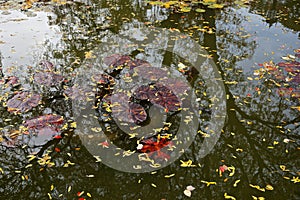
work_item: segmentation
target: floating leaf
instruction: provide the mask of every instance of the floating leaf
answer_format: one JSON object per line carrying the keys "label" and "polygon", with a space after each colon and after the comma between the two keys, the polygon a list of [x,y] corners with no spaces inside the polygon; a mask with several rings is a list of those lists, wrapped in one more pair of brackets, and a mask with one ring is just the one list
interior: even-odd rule
{"label": "floating leaf", "polygon": [[209,8],[216,9],[220,9],[224,7],[224,5],[222,4],[212,4],[207,7]]}
{"label": "floating leaf", "polygon": [[34,74],[34,80],[35,82],[45,86],[52,86],[56,85],[60,83],[64,80],[64,77],[61,75],[57,74],[53,72],[38,72]]}
{"label": "floating leaf", "polygon": [[194,11],[201,13],[205,12],[206,10],[198,8]]}
{"label": "floating leaf", "polygon": [[227,199],[236,200],[236,198],[232,196],[227,194],[228,193],[224,193],[224,198]]}
{"label": "floating leaf", "polygon": [[132,60],[132,58],[131,57],[127,55],[113,54],[104,58],[104,63],[108,66],[116,67],[125,65],[126,64],[131,62]]}
{"label": "floating leaf", "polygon": [[133,69],[137,67],[151,67],[150,63],[146,61],[139,59],[134,59],[136,60],[129,61],[127,65],[131,68],[129,69]]}
{"label": "floating leaf", "polygon": [[140,123],[146,120],[147,118],[147,114],[145,110],[141,105],[131,102],[129,104],[129,111],[134,122],[136,123]]}
{"label": "floating leaf", "polygon": [[15,76],[11,76],[6,79],[6,84],[10,85],[14,87],[18,86],[20,83],[19,78]]}
{"label": "floating leaf", "polygon": [[87,51],[89,52],[85,52],[85,58],[88,59],[95,58],[94,54],[93,56],[93,51]]}
{"label": "floating leaf", "polygon": [[51,62],[46,60],[42,60],[39,64],[42,68],[42,70],[47,71],[53,71],[54,70],[54,66],[52,62],[51,64]]}
{"label": "floating leaf", "polygon": [[267,185],[266,185],[265,189],[268,190],[274,190],[273,186],[269,184]]}
{"label": "floating leaf", "polygon": [[185,188],[190,191],[196,190],[195,189],[195,187],[194,187],[190,185]]}
{"label": "floating leaf", "polygon": [[86,101],[89,96],[91,97],[95,95],[93,94],[91,94],[86,88],[82,88],[82,86],[74,85],[74,86],[66,88],[64,91],[64,94],[66,97],[67,98],[75,99],[79,101]]}
{"label": "floating leaf", "polygon": [[150,67],[152,66],[146,67],[141,66],[139,67],[134,68],[134,71],[140,76],[149,80],[152,80],[157,81],[159,79],[166,78],[168,74],[166,70],[164,69],[159,68],[155,67]]}
{"label": "floating leaf", "polygon": [[189,91],[191,87],[185,82],[179,79],[171,78],[167,78],[169,79],[164,79],[159,82],[161,84],[168,87],[173,92],[177,95],[178,95],[178,96],[183,94]]}
{"label": "floating leaf", "polygon": [[28,128],[37,128],[37,129],[50,125],[59,125],[63,124],[64,120],[62,116],[58,115],[48,114],[47,115],[39,116],[39,117],[28,120],[25,121],[24,126],[26,126]]}
{"label": "floating leaf", "polygon": [[191,191],[186,189],[185,191],[184,189],[184,195],[188,196],[186,197],[191,197],[191,193],[192,195]]}
{"label": "floating leaf", "polygon": [[191,11],[191,7],[183,7],[179,10],[182,12],[190,12]]}
{"label": "floating leaf", "polygon": [[35,107],[38,105],[41,99],[41,96],[37,94],[35,94],[28,92],[18,92],[15,96],[8,100],[7,105],[9,113],[10,112],[17,113],[21,113],[26,112]]}
{"label": "floating leaf", "polygon": [[143,107],[140,105],[130,101],[129,97],[124,93],[114,93],[110,98],[114,105],[112,105],[112,111],[114,118],[119,120],[123,122],[138,123],[140,123],[146,120],[147,116],[147,114]]}
{"label": "floating leaf", "polygon": [[181,102],[177,96],[167,87],[161,84],[153,84],[155,85],[146,86],[142,86],[136,89],[134,93],[137,98],[143,100],[148,100],[152,103],[163,107],[168,111],[175,111],[179,110],[181,106]]}

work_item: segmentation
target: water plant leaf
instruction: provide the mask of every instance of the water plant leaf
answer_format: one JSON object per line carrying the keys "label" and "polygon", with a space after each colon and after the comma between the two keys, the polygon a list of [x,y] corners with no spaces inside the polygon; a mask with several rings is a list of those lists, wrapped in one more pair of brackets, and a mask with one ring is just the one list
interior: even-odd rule
{"label": "water plant leaf", "polygon": [[25,121],[24,126],[28,128],[39,128],[44,127],[50,125],[61,125],[64,121],[63,117],[59,115],[49,114],[45,115],[44,115],[28,120]]}
{"label": "water plant leaf", "polygon": [[53,72],[38,72],[34,74],[34,81],[39,84],[41,85],[48,86],[48,87],[53,86],[59,84],[63,82],[64,78],[62,75],[57,74]]}
{"label": "water plant leaf", "polygon": [[207,10],[199,8],[198,8],[194,11],[201,13],[205,12]]}
{"label": "water plant leaf", "polygon": [[46,60],[42,60],[42,62],[41,60],[39,64],[42,68],[42,70],[47,71],[53,71],[54,69],[54,64],[51,62]]}
{"label": "water plant leaf", "polygon": [[212,4],[208,6],[208,8],[215,9],[220,9],[224,7],[224,5],[222,4]]}
{"label": "water plant leaf", "polygon": [[111,101],[113,102],[112,109],[113,117],[123,122],[128,122],[137,124],[142,122],[146,120],[147,116],[147,114],[144,108],[140,105],[136,103],[130,101],[129,97],[124,93],[116,93],[111,96]]}
{"label": "water plant leaf", "polygon": [[147,86],[142,86],[136,89],[134,93],[137,99],[148,100],[152,103],[160,106],[164,108],[168,111],[178,111],[181,107],[181,102],[179,98],[174,94],[174,92],[167,87],[161,84],[153,84],[155,85]]}
{"label": "water plant leaf", "polygon": [[8,111],[10,112],[17,113],[23,113],[28,111],[34,107],[36,107],[39,103],[41,99],[41,96],[37,94],[35,94],[28,92],[18,92],[10,99],[7,102]]}
{"label": "water plant leaf", "polygon": [[167,70],[160,68],[150,66],[148,67],[143,67],[139,66],[141,67],[134,68],[134,70],[137,74],[137,75],[149,80],[153,80],[157,81],[159,79],[166,78],[168,74]]}
{"label": "water plant leaf", "polygon": [[131,61],[126,64],[131,68],[129,69],[133,69],[137,67],[150,67],[151,65],[150,63],[144,60],[139,59],[135,59]]}
{"label": "water plant leaf", "polygon": [[132,58],[130,56],[126,55],[117,54],[113,54],[104,58],[104,63],[108,66],[116,67],[125,65],[126,64],[132,61]]}

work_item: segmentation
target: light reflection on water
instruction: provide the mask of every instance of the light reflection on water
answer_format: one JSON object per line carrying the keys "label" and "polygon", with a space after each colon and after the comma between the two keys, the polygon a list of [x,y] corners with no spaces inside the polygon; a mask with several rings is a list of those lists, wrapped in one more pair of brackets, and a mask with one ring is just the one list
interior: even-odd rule
{"label": "light reflection on water", "polygon": [[[172,14],[157,6],[145,6],[145,2],[135,1],[113,1],[83,1],[76,3],[53,7],[52,12],[36,12],[37,16],[28,17],[22,12],[11,10],[9,15],[0,14],[0,48],[2,65],[6,76],[13,75],[22,76],[25,83],[28,77],[27,70],[28,65],[35,67],[42,58],[63,66],[60,70],[66,75],[72,75],[72,69],[79,68],[85,57],[85,53],[97,46],[108,30],[117,33],[123,29],[125,23],[146,22],[151,21],[155,26],[177,29],[188,34],[193,30],[192,37],[209,50],[218,65],[220,74],[224,80],[229,82],[238,81],[236,85],[226,85],[228,114],[228,119],[220,139],[212,152],[198,163],[193,163],[198,167],[182,168],[180,160],[154,174],[129,174],[116,171],[96,162],[82,144],[80,138],[76,136],[64,139],[58,146],[62,151],[51,154],[57,167],[42,167],[36,163],[29,167],[28,154],[41,149],[19,148],[10,148],[0,145],[0,167],[4,172],[0,174],[0,195],[9,199],[47,199],[50,195],[55,199],[78,199],[78,192],[86,191],[81,195],[88,199],[87,193],[91,194],[93,199],[185,199],[183,192],[187,185],[193,185],[196,189],[192,194],[192,199],[223,199],[225,193],[240,199],[249,199],[263,195],[267,199],[294,199],[299,198],[298,185],[290,180],[299,175],[299,113],[289,107],[299,105],[299,100],[281,97],[275,92],[267,90],[274,89],[274,85],[266,85],[263,80],[251,81],[246,78],[253,76],[253,70],[259,68],[258,63],[273,60],[277,64],[285,54],[293,54],[293,49],[299,48],[298,32],[282,25],[279,21],[269,28],[263,17],[256,14],[249,14],[247,9],[226,8],[221,11],[208,11],[203,14],[193,12],[184,14]],[[4,120],[12,118],[12,126],[19,126],[26,116],[16,116],[7,112],[6,107],[0,106],[0,128],[9,126],[11,122]],[[193,144],[180,159],[181,161],[196,160],[198,147],[203,138],[199,136]],[[67,110],[70,116],[69,101],[64,103],[52,104],[48,101],[46,111],[61,113]],[[231,176],[225,172],[221,178],[216,170],[223,164],[235,167],[235,174]],[[149,51],[149,59],[161,63],[164,58],[164,54]],[[261,192],[249,184],[264,188],[269,184],[275,187],[273,191]],[[261,96],[252,91],[257,86],[263,88]],[[48,91],[35,89],[47,97],[53,94]],[[41,153],[46,154],[48,150],[53,151],[54,146],[47,146]],[[205,181],[216,182],[216,185],[206,186]],[[210,26],[212,33],[205,32],[206,26]],[[283,123],[295,118],[288,125]],[[258,10],[260,5],[251,7]],[[291,20],[289,24],[293,24],[295,20]],[[237,180],[241,181],[234,187]],[[252,99],[246,96],[252,94]],[[56,103],[61,101],[58,97]],[[171,178],[165,177],[173,174]],[[194,77],[196,82],[200,80]],[[294,0],[293,5],[297,4]]]}

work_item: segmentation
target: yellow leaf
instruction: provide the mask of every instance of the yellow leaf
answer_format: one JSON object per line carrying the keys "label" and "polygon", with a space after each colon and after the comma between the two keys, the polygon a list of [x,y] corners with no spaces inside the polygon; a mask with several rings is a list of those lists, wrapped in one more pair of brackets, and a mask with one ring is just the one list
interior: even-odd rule
{"label": "yellow leaf", "polygon": [[77,126],[76,122],[73,122],[70,124],[70,128],[76,128]]}
{"label": "yellow leaf", "polygon": [[294,106],[290,108],[297,109],[299,112],[300,110],[300,106]]}
{"label": "yellow leaf", "polygon": [[192,160],[184,161],[180,160],[181,164],[180,166],[183,167],[195,167],[195,165],[192,165]]}
{"label": "yellow leaf", "polygon": [[227,199],[236,200],[236,198],[227,194],[228,193],[224,193],[224,198]]}
{"label": "yellow leaf", "polygon": [[201,182],[206,184],[207,187],[211,185],[216,185],[217,183],[216,182],[212,182],[206,181],[201,180]]}
{"label": "yellow leaf", "polygon": [[237,187],[237,185],[240,181],[241,180],[236,180],[234,184],[233,183],[233,187]]}
{"label": "yellow leaf", "polygon": [[269,184],[267,185],[266,185],[265,189],[268,190],[274,190],[273,186]]}
{"label": "yellow leaf", "polygon": [[88,51],[90,52],[85,52],[85,58],[88,59],[95,58],[94,54],[93,56],[93,51]]}
{"label": "yellow leaf", "polygon": [[166,178],[170,178],[174,176],[175,176],[175,174],[172,174],[168,175],[163,176]]}

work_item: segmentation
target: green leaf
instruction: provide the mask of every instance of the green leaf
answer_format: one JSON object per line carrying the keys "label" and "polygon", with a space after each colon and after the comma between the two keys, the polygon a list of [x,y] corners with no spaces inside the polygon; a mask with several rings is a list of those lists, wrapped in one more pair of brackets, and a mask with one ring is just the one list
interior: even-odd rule
{"label": "green leaf", "polygon": [[203,9],[198,8],[194,11],[201,13],[205,12],[205,10]]}

